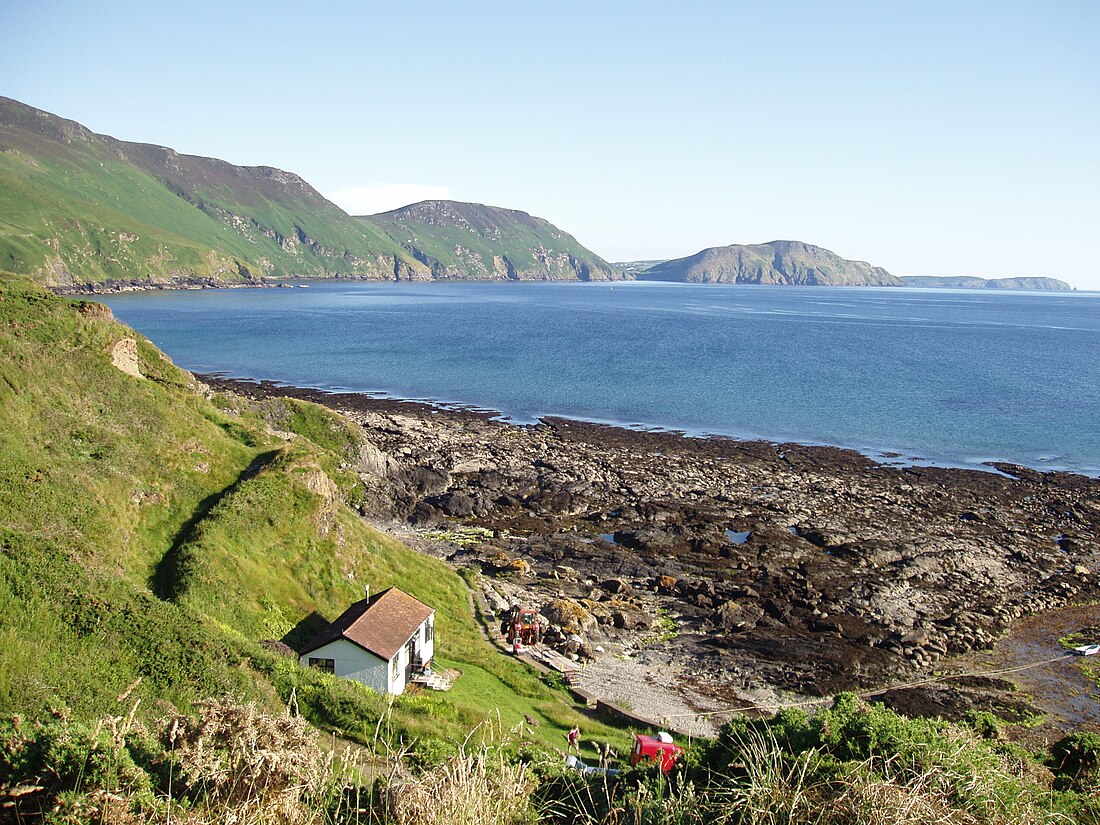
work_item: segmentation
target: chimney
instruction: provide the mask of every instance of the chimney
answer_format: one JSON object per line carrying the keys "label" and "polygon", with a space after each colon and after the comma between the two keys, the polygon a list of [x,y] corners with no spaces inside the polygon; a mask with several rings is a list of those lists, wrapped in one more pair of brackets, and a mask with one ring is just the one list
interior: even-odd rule
{"label": "chimney", "polygon": [[365,597],[367,601],[369,601],[371,595],[370,586],[368,583],[365,587]]}

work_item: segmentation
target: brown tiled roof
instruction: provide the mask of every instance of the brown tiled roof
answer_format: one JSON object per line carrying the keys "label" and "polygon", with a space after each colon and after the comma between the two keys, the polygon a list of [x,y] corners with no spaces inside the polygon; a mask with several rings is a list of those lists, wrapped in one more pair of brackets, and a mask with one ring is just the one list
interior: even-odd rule
{"label": "brown tiled roof", "polygon": [[388,661],[402,648],[428,617],[435,613],[434,609],[393,586],[369,598],[354,603],[300,651],[303,655],[338,639],[343,638]]}

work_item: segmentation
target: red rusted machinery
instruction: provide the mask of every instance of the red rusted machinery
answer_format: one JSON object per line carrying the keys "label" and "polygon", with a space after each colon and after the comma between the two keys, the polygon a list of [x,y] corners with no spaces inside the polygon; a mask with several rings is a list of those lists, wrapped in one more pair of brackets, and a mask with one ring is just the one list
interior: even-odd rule
{"label": "red rusted machinery", "polygon": [[542,627],[539,620],[538,612],[532,608],[524,608],[517,605],[513,605],[503,619],[501,629],[509,644],[514,644],[517,639],[524,645],[536,644],[542,641]]}

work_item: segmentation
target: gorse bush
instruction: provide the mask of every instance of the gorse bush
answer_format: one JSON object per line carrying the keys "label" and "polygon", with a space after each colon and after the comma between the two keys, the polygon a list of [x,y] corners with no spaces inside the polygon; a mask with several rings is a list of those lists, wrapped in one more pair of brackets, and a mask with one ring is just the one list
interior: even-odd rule
{"label": "gorse bush", "polygon": [[[879,707],[861,706],[844,696],[823,720],[793,712],[764,720],[738,720],[726,726],[721,740],[696,746],[697,753],[665,776],[651,763],[613,773],[575,771],[550,750],[517,747],[516,732],[498,723],[483,726],[449,748],[431,739],[424,748],[395,736],[388,712],[378,719],[371,748],[354,760],[321,746],[319,733],[294,714],[268,714],[253,704],[224,700],[197,703],[195,714],[174,714],[147,730],[135,715],[136,701],[126,712],[89,725],[58,714],[36,724],[17,718],[0,719],[0,804],[19,821],[44,814],[54,822],[199,823],[375,823],[462,823],[496,825],[542,821],[560,823],[716,825],[1064,825],[1100,822],[1095,790],[1054,792],[1037,772],[1004,760],[990,744],[961,728],[906,719]],[[1058,749],[1067,769],[1092,757],[1094,741],[1076,736]],[[863,743],[847,750],[860,758],[840,759],[829,750],[840,741],[837,726],[863,732]],[[910,726],[916,739],[912,748],[892,751]]]}
{"label": "gorse bush", "polygon": [[59,715],[46,722],[30,724],[20,719],[0,720],[0,806],[18,822],[42,817],[53,822],[159,822],[322,823],[338,805],[342,789],[332,754],[318,748],[317,733],[299,717],[266,715],[254,705],[225,699],[199,703],[197,716],[175,715],[160,722],[157,734],[149,731],[135,717],[136,703],[125,717],[107,717],[92,727]]}
{"label": "gorse bush", "polygon": [[144,728],[131,711],[89,726],[59,715],[46,722],[30,724],[19,718],[0,719],[0,821],[21,822],[42,819],[58,823],[242,823],[260,825],[326,825],[340,823],[468,823],[472,825],[506,825],[530,821],[533,780],[525,765],[511,758],[510,742],[498,723],[433,758],[417,771],[409,750],[378,741],[368,764],[356,766],[347,751],[341,756],[320,746],[320,735],[301,718],[289,713],[277,716],[227,698],[197,703],[195,715],[176,714],[158,722],[155,735]]}
{"label": "gorse bush", "polygon": [[[892,793],[921,800],[934,790],[937,805],[978,817],[956,820],[994,823],[1060,821],[1056,809],[1062,804],[1049,787],[1036,783],[1027,770],[1028,766],[1013,749],[974,736],[964,728],[938,720],[906,718],[879,705],[868,705],[852,694],[843,694],[829,707],[812,716],[789,710],[770,720],[751,722],[740,719],[727,725],[711,755],[711,767],[720,769],[750,763],[749,753],[759,753],[760,736],[772,737],[777,750],[788,763],[799,758],[809,766],[803,775],[828,798],[856,803],[865,797]],[[843,806],[831,805],[834,814],[840,817]]]}
{"label": "gorse bush", "polygon": [[86,821],[79,817],[102,818],[108,806],[117,814],[135,814],[148,810],[154,801],[154,781],[141,765],[148,752],[149,734],[135,717],[136,700],[125,715],[105,718],[93,725],[73,720],[64,711],[57,711],[47,719],[30,722],[19,716],[0,720],[0,812],[35,818],[52,811],[60,820]]}
{"label": "gorse bush", "polygon": [[976,733],[984,738],[991,739],[999,738],[1001,731],[1001,722],[996,715],[988,711],[978,711],[972,710],[967,712],[963,721]]}

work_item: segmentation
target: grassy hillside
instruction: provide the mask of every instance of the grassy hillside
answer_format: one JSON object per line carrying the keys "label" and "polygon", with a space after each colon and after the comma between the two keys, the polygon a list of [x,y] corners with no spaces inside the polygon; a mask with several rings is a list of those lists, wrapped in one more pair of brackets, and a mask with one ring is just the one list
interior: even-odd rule
{"label": "grassy hillside", "polygon": [[[0,710],[40,719],[58,710],[86,720],[118,711],[117,697],[140,679],[132,694],[150,715],[228,693],[278,707],[294,693],[305,715],[326,730],[368,743],[389,704],[363,687],[306,669],[259,644],[264,640],[298,640],[337,615],[369,585],[375,590],[395,584],[436,607],[438,658],[464,673],[450,693],[403,697],[391,709],[394,735],[454,740],[498,710],[505,725],[516,725],[527,712],[544,722],[538,734],[553,743],[578,718],[570,700],[485,644],[470,613],[466,584],[442,562],[416,553],[367,526],[348,505],[362,495],[361,481],[348,457],[358,452],[356,427],[325,409],[293,401],[280,422],[280,434],[232,398],[209,394],[138,334],[118,322],[98,303],[60,299],[19,277],[0,277],[0,510]],[[129,351],[142,378],[123,372]]]}
{"label": "grassy hillside", "polygon": [[192,282],[249,283],[267,277],[349,275],[386,278],[422,270],[422,266],[378,229],[351,218],[295,175],[268,167],[238,167],[220,160],[182,155],[164,147],[124,142],[94,133],[79,124],[0,97],[0,268],[27,274],[51,286],[75,286],[107,282],[180,284]]}
{"label": "grassy hillside", "polygon": [[576,239],[544,220],[520,211],[452,201],[426,201],[381,214],[361,217],[365,223],[378,226],[429,269],[432,277],[456,279],[566,280],[606,280],[622,277],[615,268],[578,243]]}
{"label": "grassy hillside", "polygon": [[239,167],[218,159],[184,155],[162,146],[127,142],[91,132],[84,126],[0,96],[0,268],[28,275],[50,287],[82,290],[137,285],[247,285],[273,278],[308,277],[604,280],[618,276],[614,268],[547,221],[517,211],[449,202],[427,202],[369,218],[353,219],[294,174],[270,167]]}

